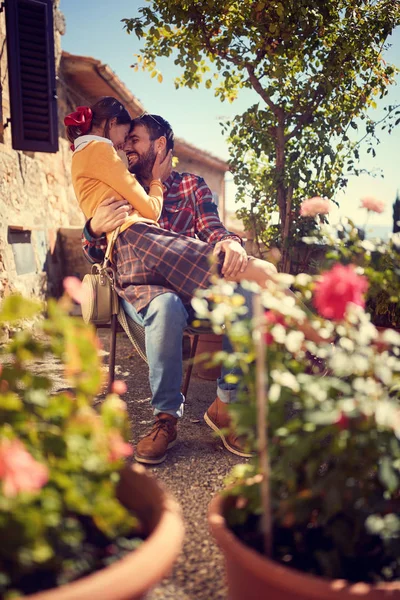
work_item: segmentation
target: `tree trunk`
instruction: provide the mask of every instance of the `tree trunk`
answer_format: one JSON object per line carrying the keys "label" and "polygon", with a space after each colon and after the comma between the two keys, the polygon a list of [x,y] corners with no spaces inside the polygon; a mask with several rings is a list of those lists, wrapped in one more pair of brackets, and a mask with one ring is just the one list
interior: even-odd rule
{"label": "tree trunk", "polygon": [[281,228],[282,248],[282,269],[285,273],[290,266],[289,263],[290,261],[288,243],[288,238],[290,231],[290,222],[291,196],[288,203],[287,191],[284,184],[285,165],[285,115],[283,109],[279,109],[278,118],[278,123],[276,131],[276,172],[277,194],[277,200],[279,211]]}
{"label": "tree trunk", "polygon": [[293,186],[289,186],[286,192],[286,205],[285,220],[283,226],[282,238],[284,241],[284,250],[282,260],[282,271],[288,273],[290,272],[291,264],[291,260],[289,244],[290,231],[291,221],[291,213],[293,193]]}

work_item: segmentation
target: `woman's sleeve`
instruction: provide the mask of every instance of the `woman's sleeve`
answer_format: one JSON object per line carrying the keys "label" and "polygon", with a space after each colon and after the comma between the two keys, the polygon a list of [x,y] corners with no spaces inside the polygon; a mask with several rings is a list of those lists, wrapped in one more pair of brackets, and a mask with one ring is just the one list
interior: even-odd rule
{"label": "woman's sleeve", "polygon": [[107,184],[131,204],[143,217],[157,221],[161,214],[163,203],[163,188],[161,182],[156,180],[150,183],[149,195],[147,194],[135,177],[128,170],[111,145],[100,142],[93,145],[91,159],[91,165],[94,170],[93,176]]}

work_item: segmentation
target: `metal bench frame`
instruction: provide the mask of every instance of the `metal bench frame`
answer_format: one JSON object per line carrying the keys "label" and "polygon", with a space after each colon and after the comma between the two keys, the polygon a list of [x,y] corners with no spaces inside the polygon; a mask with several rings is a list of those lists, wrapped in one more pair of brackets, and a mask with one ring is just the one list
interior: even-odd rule
{"label": "metal bench frame", "polygon": [[[112,315],[110,324],[104,325],[98,325],[97,328],[105,328],[110,329],[109,369],[107,390],[110,394],[115,377],[116,348],[117,342],[117,333],[122,332],[126,333],[131,342],[143,360],[148,364],[145,348],[145,328],[135,322],[127,316],[120,305],[118,315]],[[189,360],[182,389],[182,393],[186,399],[193,368],[194,356],[195,358],[199,337],[199,335],[213,333],[211,328],[206,327],[198,328],[194,328],[189,325],[184,329],[184,336],[191,336],[190,351],[189,355],[182,357]]]}

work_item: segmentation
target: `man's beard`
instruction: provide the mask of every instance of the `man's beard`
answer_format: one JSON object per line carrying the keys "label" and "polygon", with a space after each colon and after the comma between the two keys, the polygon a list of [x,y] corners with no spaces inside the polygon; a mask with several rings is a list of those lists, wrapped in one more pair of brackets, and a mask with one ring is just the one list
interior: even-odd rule
{"label": "man's beard", "polygon": [[143,155],[138,157],[137,161],[129,167],[129,171],[137,176],[138,178],[145,179],[151,178],[152,174],[152,170],[155,160],[156,156],[156,152],[154,148],[154,142],[150,147],[147,153]]}

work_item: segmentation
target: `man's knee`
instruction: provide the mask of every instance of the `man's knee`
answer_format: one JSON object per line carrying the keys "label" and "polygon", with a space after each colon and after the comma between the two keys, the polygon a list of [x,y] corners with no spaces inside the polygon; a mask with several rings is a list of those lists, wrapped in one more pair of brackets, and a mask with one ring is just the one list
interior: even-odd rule
{"label": "man's knee", "polygon": [[180,298],[175,293],[171,292],[158,295],[151,301],[148,307],[146,317],[152,319],[156,318],[170,324],[186,326],[188,317],[188,314]]}

